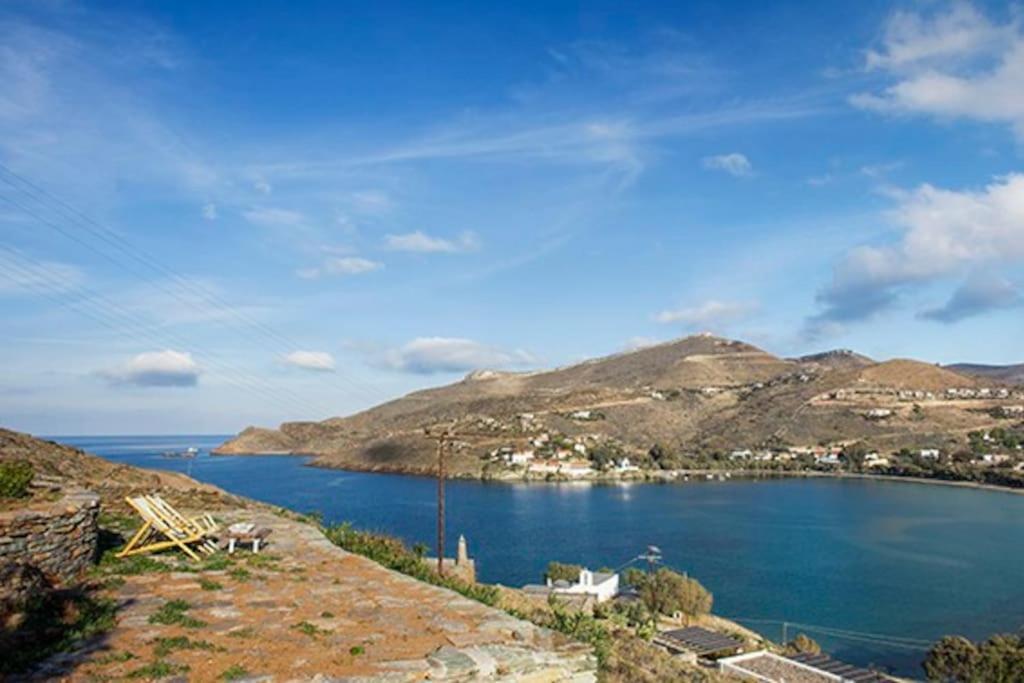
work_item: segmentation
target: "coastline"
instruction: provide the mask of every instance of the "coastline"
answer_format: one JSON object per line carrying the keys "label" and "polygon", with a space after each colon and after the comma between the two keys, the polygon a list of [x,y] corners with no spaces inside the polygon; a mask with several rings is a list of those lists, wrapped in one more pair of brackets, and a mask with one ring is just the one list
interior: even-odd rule
{"label": "coastline", "polygon": [[[848,479],[934,485],[972,489],[983,491],[1024,495],[1024,488],[1016,488],[976,482],[900,475],[811,470],[729,470],[699,469],[695,470],[671,470],[645,471],[638,475],[620,476],[604,474],[589,477],[543,476],[528,476],[524,473],[506,472],[498,476],[490,476],[468,472],[455,473],[449,472],[446,479],[454,481],[478,481],[482,483],[533,484],[550,484],[583,483],[602,485],[641,484],[683,484],[727,480],[807,479],[819,478],[830,479]],[[246,453],[219,453],[214,449],[211,456],[286,456],[308,458],[304,466],[325,469],[381,474],[394,474],[435,478],[437,472],[431,468],[411,468],[399,466],[363,466],[353,463],[332,463],[323,461],[323,454],[301,453],[290,451],[270,451]]]}

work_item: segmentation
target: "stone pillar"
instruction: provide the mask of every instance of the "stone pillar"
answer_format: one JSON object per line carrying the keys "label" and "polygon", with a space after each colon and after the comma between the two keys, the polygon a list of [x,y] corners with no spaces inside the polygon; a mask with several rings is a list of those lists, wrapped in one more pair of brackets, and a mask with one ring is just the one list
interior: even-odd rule
{"label": "stone pillar", "polygon": [[467,545],[464,535],[460,534],[457,545],[456,566],[462,566],[467,564],[469,559]]}

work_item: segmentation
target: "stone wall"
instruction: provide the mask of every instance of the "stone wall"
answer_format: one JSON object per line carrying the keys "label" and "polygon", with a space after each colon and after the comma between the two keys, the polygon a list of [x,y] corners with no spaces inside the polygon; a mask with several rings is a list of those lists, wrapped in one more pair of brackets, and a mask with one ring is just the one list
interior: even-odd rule
{"label": "stone wall", "polygon": [[[37,496],[22,508],[0,512],[0,570],[11,572],[13,567],[26,567],[39,572],[53,585],[64,585],[76,578],[94,562],[97,553],[99,497],[93,493],[70,485],[45,495]],[[0,594],[13,590],[18,586],[32,586],[33,582],[5,581],[6,586],[0,586]],[[9,601],[25,596],[13,595],[0,595],[0,600]]]}

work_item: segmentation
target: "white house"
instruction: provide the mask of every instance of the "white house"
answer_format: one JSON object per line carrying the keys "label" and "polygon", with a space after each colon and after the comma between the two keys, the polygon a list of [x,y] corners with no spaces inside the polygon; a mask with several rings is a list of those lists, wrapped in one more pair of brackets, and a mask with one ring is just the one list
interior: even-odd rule
{"label": "white house", "polygon": [[934,460],[939,459],[940,453],[939,449],[921,449],[919,454],[922,459],[929,459]]}
{"label": "white house", "polygon": [[549,578],[546,584],[554,594],[581,595],[593,596],[597,602],[604,602],[615,597],[619,591],[619,577],[617,573],[609,573],[593,572],[585,568],[580,571],[578,582],[574,583],[563,581],[552,582]]}
{"label": "white house", "polygon": [[515,451],[506,455],[507,462],[512,465],[523,465],[527,464],[534,459],[535,455],[533,450],[524,450],[520,451]]}
{"label": "white house", "polygon": [[638,466],[631,463],[628,457],[623,457],[618,463],[616,467],[616,471],[621,472],[633,472],[641,470]]}
{"label": "white house", "polygon": [[588,461],[571,461],[563,464],[560,471],[563,474],[569,477],[583,477],[593,474],[594,471]]}
{"label": "white house", "polygon": [[735,450],[731,452],[729,456],[730,460],[743,460],[750,459],[753,454],[751,450],[747,449],[740,450]]}
{"label": "white house", "polygon": [[592,411],[588,410],[580,410],[572,412],[570,417],[573,419],[582,420],[590,420],[592,417]]}

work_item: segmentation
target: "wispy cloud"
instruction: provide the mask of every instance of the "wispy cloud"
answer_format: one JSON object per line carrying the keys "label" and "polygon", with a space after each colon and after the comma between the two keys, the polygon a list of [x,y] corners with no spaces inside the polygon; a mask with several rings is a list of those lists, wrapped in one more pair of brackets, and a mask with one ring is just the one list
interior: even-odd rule
{"label": "wispy cloud", "polygon": [[306,219],[302,212],[293,210],[271,207],[260,207],[247,210],[243,212],[244,218],[251,223],[264,226],[275,227],[295,227],[303,225]]}
{"label": "wispy cloud", "polygon": [[740,153],[730,153],[726,154],[705,157],[702,161],[703,166],[707,169],[723,171],[736,177],[750,176],[753,171],[752,165],[746,156]]}
{"label": "wispy cloud", "polygon": [[303,279],[315,279],[327,276],[347,276],[360,275],[373,272],[385,268],[383,263],[360,257],[353,256],[349,257],[336,257],[328,258],[319,266],[301,269],[296,274]]}
{"label": "wispy cloud", "polygon": [[385,237],[385,245],[389,250],[428,253],[453,253],[477,250],[480,246],[480,241],[477,235],[471,231],[464,232],[456,239],[449,239],[431,236],[421,231],[415,231],[410,233],[400,234],[390,234]]}
{"label": "wispy cloud", "polygon": [[35,259],[18,250],[0,248],[0,296],[6,295],[33,294],[40,292],[61,293],[74,291],[86,282],[85,274],[76,266],[62,262]]}
{"label": "wispy cloud", "polygon": [[757,305],[749,302],[730,302],[711,299],[695,306],[664,310],[653,316],[657,322],[665,324],[681,324],[688,327],[701,327],[719,325],[745,318],[757,310]]}

